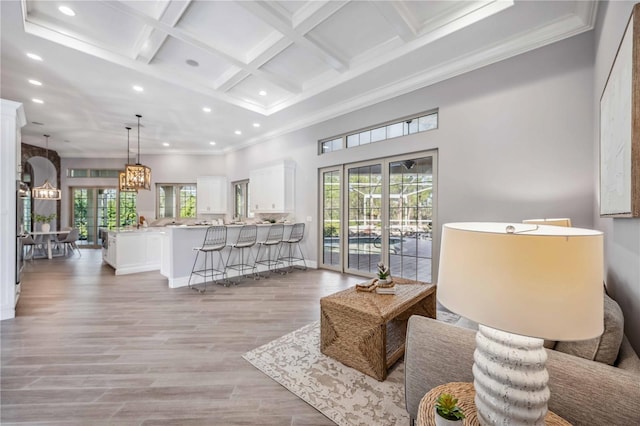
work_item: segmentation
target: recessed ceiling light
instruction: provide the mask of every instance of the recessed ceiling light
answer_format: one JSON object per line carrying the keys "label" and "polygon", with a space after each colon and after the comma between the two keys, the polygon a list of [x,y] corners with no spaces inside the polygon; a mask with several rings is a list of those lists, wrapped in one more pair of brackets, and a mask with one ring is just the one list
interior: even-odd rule
{"label": "recessed ceiling light", "polygon": [[72,17],[76,15],[74,11],[70,8],[67,6],[59,6],[58,10],[62,13],[68,16],[70,16]]}
{"label": "recessed ceiling light", "polygon": [[143,92],[144,90],[144,88],[138,85],[134,85],[133,88],[133,90],[139,92]]}
{"label": "recessed ceiling light", "polygon": [[171,145],[167,142],[164,142],[162,145],[166,147],[170,146]]}
{"label": "recessed ceiling light", "polygon": [[196,60],[192,59],[188,59],[185,61],[187,65],[194,67],[198,67],[199,65],[199,64]]}
{"label": "recessed ceiling light", "polygon": [[253,127],[258,128],[260,127],[260,123],[253,123]]}
{"label": "recessed ceiling light", "polygon": [[30,58],[34,60],[40,61],[44,60],[39,55],[32,53],[27,53],[26,55]]}
{"label": "recessed ceiling light", "polygon": [[239,130],[236,130],[234,133],[237,135],[241,135],[243,133]]}
{"label": "recessed ceiling light", "polygon": [[32,79],[29,79],[28,82],[33,85],[38,86],[42,86],[42,83],[40,81]]}
{"label": "recessed ceiling light", "polygon": [[260,96],[266,96],[267,94],[267,92],[263,90],[262,89],[259,93]]}
{"label": "recessed ceiling light", "polygon": [[203,111],[208,113],[211,112],[211,108],[207,107],[203,107],[202,109]]}
{"label": "recessed ceiling light", "polygon": [[37,98],[33,98],[32,101],[35,103],[42,104],[45,102],[42,100]]}
{"label": "recessed ceiling light", "polygon": [[209,144],[213,146],[214,145],[216,145],[216,142],[214,141],[210,141]]}

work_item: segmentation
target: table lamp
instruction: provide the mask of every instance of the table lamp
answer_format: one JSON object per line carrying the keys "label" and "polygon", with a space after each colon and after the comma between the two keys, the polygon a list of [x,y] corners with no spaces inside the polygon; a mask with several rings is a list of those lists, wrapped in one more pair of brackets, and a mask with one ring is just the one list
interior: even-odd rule
{"label": "table lamp", "polygon": [[452,223],[443,225],[437,292],[438,301],[450,310],[479,323],[473,369],[476,407],[481,424],[543,425],[549,399],[548,376],[545,365],[547,355],[543,346],[543,339],[558,340],[584,340],[602,335],[603,329],[603,236],[600,231],[554,226],[500,223]]}
{"label": "table lamp", "polygon": [[523,220],[523,223],[528,224],[546,225],[557,226],[572,227],[570,218],[545,218],[543,219],[529,219]]}

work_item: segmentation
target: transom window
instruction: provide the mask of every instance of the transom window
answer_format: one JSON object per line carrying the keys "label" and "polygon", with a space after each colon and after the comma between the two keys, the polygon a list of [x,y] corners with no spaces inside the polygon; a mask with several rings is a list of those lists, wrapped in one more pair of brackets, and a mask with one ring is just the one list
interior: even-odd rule
{"label": "transom window", "polygon": [[438,128],[438,111],[436,110],[401,119],[385,124],[373,126],[364,130],[324,140],[319,141],[319,153],[324,154],[345,148],[352,148],[370,143],[382,141]]}
{"label": "transom window", "polygon": [[72,178],[118,178],[118,173],[122,170],[114,169],[101,169],[79,168],[71,168],[67,170],[67,177]]}

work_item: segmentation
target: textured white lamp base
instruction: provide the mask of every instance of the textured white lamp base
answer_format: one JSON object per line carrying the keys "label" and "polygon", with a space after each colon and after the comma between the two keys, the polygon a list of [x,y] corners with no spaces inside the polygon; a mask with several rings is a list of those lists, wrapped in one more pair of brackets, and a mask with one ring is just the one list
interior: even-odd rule
{"label": "textured white lamp base", "polygon": [[547,385],[549,377],[545,367],[547,356],[542,339],[527,337],[497,330],[480,324],[476,337],[476,346],[473,370],[476,394],[475,401],[480,424],[495,425],[543,425],[550,393]]}

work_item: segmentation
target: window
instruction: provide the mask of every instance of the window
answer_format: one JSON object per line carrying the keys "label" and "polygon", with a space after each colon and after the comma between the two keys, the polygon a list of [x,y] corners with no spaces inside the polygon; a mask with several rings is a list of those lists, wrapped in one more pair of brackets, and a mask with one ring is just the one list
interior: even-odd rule
{"label": "window", "polygon": [[67,169],[67,177],[74,178],[118,178],[118,173],[121,171],[117,169],[75,169]]}
{"label": "window", "polygon": [[325,153],[335,151],[342,149],[342,139],[341,137],[339,138],[335,138],[330,140],[322,141],[321,144],[321,153]]}
{"label": "window", "polygon": [[247,208],[250,204],[249,179],[232,183],[234,195],[234,209],[233,213],[235,218],[243,219],[253,217],[253,213]]}
{"label": "window", "polygon": [[346,148],[353,148],[359,146],[394,138],[435,129],[438,127],[438,111],[419,114],[418,115],[394,121],[384,125],[377,125],[364,130],[338,137],[320,141],[320,154],[324,154],[343,149],[343,140],[346,140]]}
{"label": "window", "polygon": [[157,218],[196,218],[196,184],[156,184],[157,198],[158,202],[157,207]]}

